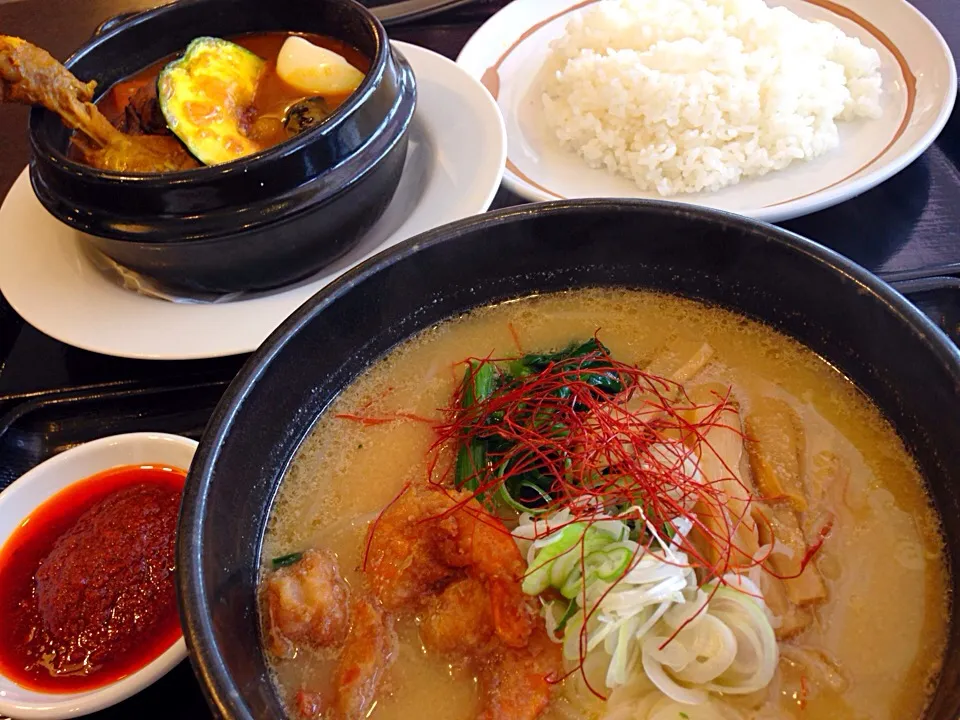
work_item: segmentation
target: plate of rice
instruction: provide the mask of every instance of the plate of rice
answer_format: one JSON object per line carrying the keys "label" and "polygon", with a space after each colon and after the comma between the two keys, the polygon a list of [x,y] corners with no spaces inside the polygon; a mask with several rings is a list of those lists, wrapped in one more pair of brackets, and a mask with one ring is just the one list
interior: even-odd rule
{"label": "plate of rice", "polygon": [[719,0],[515,0],[491,18],[470,38],[456,62],[485,85],[498,103],[508,130],[508,158],[504,181],[512,191],[533,201],[583,197],[646,197],[705,205],[769,221],[785,220],[831,206],[874,187],[912,163],[936,138],[952,112],[957,92],[957,72],[952,54],[936,27],[904,0]]}

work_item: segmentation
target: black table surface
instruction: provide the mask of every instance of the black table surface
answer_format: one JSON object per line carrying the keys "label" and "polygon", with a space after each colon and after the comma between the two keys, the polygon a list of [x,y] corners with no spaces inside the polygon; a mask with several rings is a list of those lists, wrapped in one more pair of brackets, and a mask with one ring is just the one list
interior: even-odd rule
{"label": "black table surface", "polygon": [[[960,274],[960,110],[954,112],[943,135],[927,153],[891,180],[857,198],[830,209],[782,224],[786,227],[832,247],[887,278],[929,274]],[[55,341],[28,325],[0,298],[0,400],[15,401],[18,397],[49,390],[128,380],[161,383],[185,378],[215,375],[230,377],[244,360],[240,357],[180,362],[138,361],[114,358],[78,350]],[[117,13],[154,6],[157,0],[0,0],[0,33],[25,37],[63,59],[84,42],[100,22]],[[186,662],[137,697],[97,715],[102,718],[201,717],[210,716]],[[470,5],[390,30],[392,38],[422,45],[454,58],[474,30],[509,0],[477,0]],[[0,196],[4,196],[27,162],[26,110],[17,106],[0,108]],[[914,4],[935,23],[950,44],[955,58],[960,57],[960,0],[915,0]],[[519,203],[523,200],[501,189],[494,207]]]}

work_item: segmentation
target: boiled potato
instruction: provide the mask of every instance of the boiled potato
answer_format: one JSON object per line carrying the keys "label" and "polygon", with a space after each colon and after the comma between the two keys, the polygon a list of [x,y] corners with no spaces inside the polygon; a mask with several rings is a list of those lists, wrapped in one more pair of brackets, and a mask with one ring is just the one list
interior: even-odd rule
{"label": "boiled potato", "polygon": [[364,74],[352,65],[342,56],[332,51],[313,44],[301,37],[293,36],[286,40],[281,48],[277,62],[277,74],[284,82],[301,91],[313,95],[347,95],[358,87],[364,78]]}

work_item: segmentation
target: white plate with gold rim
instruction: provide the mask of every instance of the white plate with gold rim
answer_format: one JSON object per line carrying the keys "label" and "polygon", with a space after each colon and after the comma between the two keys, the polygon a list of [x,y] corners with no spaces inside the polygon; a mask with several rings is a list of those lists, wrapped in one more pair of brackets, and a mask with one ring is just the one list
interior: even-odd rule
{"label": "white plate with gold rim", "polygon": [[350,252],[317,275],[289,288],[230,302],[193,304],[164,301],[123,289],[97,271],[82,250],[79,234],[47,213],[33,194],[26,169],[17,179],[0,209],[0,289],[11,306],[31,325],[62,342],[99,353],[142,359],[192,359],[223,356],[253,351],[297,307],[344,272],[377,253],[423,231],[487,210],[499,187],[506,153],[506,139],[501,115],[487,90],[450,60],[427,49],[405,43],[394,43],[413,66],[418,86],[418,104],[412,124],[407,159],[397,192],[381,219]]}
{"label": "white plate with gold rim", "polygon": [[[904,0],[768,0],[768,4],[782,6],[809,20],[827,20],[879,52],[882,61],[883,115],[880,119],[839,123],[841,147],[809,162],[794,162],[788,168],[714,192],[673,196],[667,199],[726,210],[768,221],[786,220],[834,205],[878,185],[910,164],[936,139],[951,113],[957,94],[956,66],[951,51],[935,26]],[[487,87],[496,99],[506,123],[508,152],[504,183],[517,194],[534,201],[584,197],[642,197],[662,199],[657,193],[641,191],[630,179],[588,167],[578,155],[561,147],[544,121],[541,102],[543,75],[540,71],[547,56],[550,42],[562,34],[571,13],[601,0],[515,0],[491,18],[470,38],[457,59],[458,64]]]}

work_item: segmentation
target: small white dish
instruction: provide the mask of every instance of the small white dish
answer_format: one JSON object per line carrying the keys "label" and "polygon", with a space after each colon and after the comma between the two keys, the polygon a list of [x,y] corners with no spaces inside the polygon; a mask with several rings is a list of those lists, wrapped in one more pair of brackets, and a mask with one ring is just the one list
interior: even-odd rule
{"label": "small white dish", "polygon": [[[845,201],[881,183],[914,161],[936,138],[949,118],[957,94],[957,74],[953,56],[943,37],[923,15],[904,0],[767,0],[770,5],[782,6],[807,19],[827,20],[880,53],[884,86],[883,117],[876,120],[839,123],[841,147],[812,161],[792,163],[788,168],[714,192],[672,196],[666,200],[717,208],[772,222],[807,214]],[[542,67],[552,40],[562,35],[570,14],[599,0],[514,0],[482,25],[463,48],[456,62],[493,93],[505,118],[508,140],[508,160],[503,183],[517,194],[534,201],[584,197],[634,197],[662,199],[656,192],[642,192],[630,179],[589,167],[578,155],[561,147],[542,117]]]}
{"label": "small white dish", "polygon": [[141,359],[195,359],[251,352],[297,307],[345,271],[381,251],[428,229],[485,211],[498,191],[506,156],[506,134],[498,108],[485,88],[449,59],[418,46],[394,42],[414,68],[418,89],[418,103],[412,124],[408,154],[398,190],[386,212],[356,248],[321,273],[293,287],[232,302],[200,304],[176,303],[143,296],[115,285],[93,267],[78,244],[80,234],[49,215],[34,196],[26,169],[14,184],[0,210],[0,289],[11,306],[31,325],[62,342],[98,353]]}
{"label": "small white dish", "polygon": [[[0,493],[0,547],[4,544],[12,533],[37,507],[68,486],[102,471],[118,466],[144,464],[164,464],[188,470],[198,443],[185,437],[161,433],[142,432],[105,437],[70,449],[45,461],[25,474]],[[185,642],[182,637],[161,655],[138,671],[104,687],[76,693],[44,693],[25,688],[0,674],[0,714],[23,720],[39,719],[52,720],[81,716],[106,708],[128,698],[152,684],[187,657]]]}

